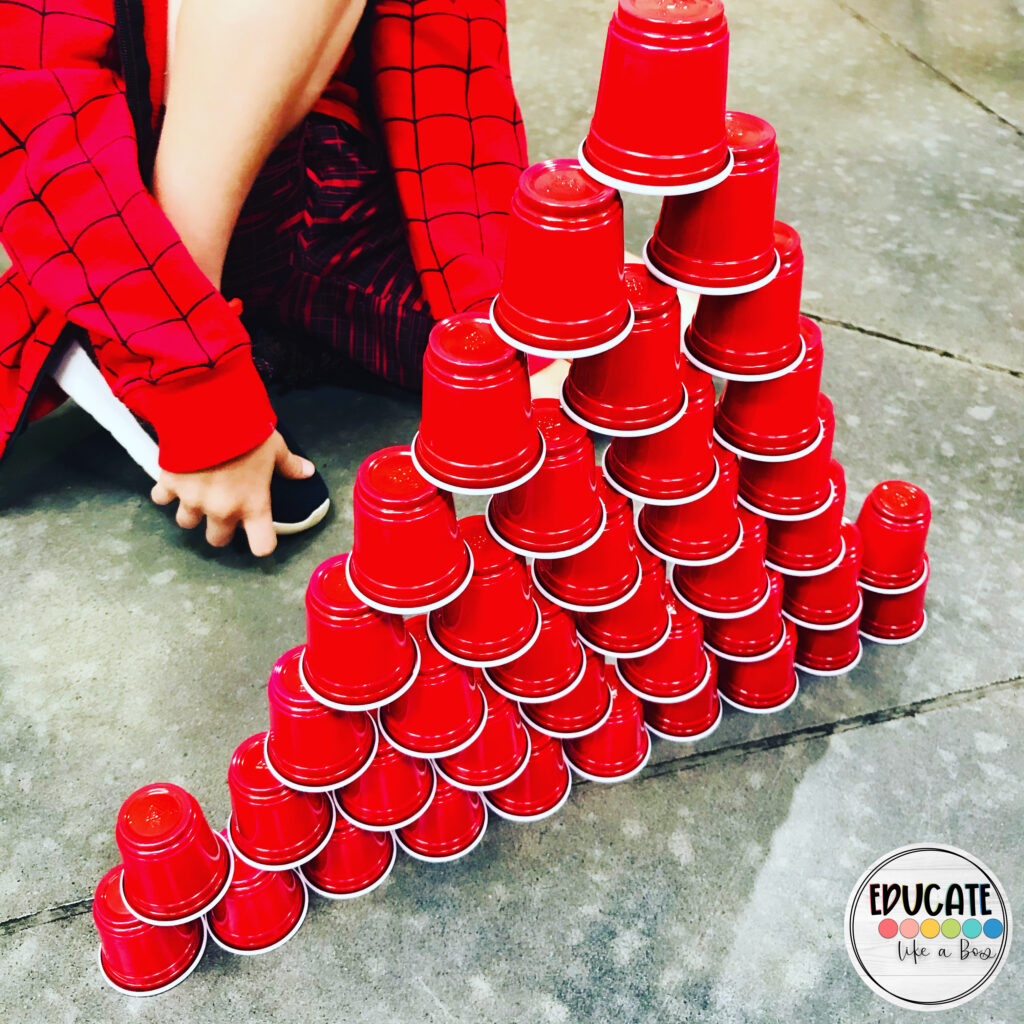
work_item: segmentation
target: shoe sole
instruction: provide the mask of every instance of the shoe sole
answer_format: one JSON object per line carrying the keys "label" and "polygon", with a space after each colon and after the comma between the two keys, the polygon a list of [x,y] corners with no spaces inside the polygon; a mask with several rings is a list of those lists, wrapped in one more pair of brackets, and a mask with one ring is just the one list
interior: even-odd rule
{"label": "shoe sole", "polygon": [[331,505],[329,497],[305,519],[295,523],[282,523],[274,522],[273,527],[277,535],[294,535],[305,531],[319,524],[325,517]]}

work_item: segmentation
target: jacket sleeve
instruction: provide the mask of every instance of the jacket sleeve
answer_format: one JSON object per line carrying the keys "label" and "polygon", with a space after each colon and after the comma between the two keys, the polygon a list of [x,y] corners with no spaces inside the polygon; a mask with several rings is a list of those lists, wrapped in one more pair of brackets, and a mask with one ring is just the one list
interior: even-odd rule
{"label": "jacket sleeve", "polygon": [[247,334],[225,300],[193,262],[176,233],[140,179],[132,123],[118,76],[92,57],[84,43],[74,51],[75,30],[65,24],[60,66],[20,68],[29,52],[33,63],[44,50],[26,46],[16,27],[0,44],[0,89],[0,239],[29,286],[53,309],[90,332],[97,359],[115,393],[138,415],[152,424],[159,437],[161,467],[176,473],[209,467],[248,451],[266,439],[274,428],[274,414],[251,357]]}
{"label": "jacket sleeve", "polygon": [[371,57],[378,114],[408,225],[410,246],[433,317],[439,319],[459,310],[486,310],[500,283],[510,201],[526,159],[525,134],[510,75],[504,0],[378,0],[372,34]]}

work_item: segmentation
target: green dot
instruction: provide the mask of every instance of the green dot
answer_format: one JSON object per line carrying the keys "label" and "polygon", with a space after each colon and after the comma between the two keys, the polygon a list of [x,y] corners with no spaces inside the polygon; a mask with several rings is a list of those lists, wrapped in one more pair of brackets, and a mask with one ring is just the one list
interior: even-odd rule
{"label": "green dot", "polygon": [[947,938],[955,938],[959,935],[961,928],[960,924],[956,919],[948,918],[942,923],[942,934]]}
{"label": "green dot", "polygon": [[962,929],[964,936],[970,939],[976,938],[981,934],[982,928],[981,924],[978,920],[971,918],[964,922]]}

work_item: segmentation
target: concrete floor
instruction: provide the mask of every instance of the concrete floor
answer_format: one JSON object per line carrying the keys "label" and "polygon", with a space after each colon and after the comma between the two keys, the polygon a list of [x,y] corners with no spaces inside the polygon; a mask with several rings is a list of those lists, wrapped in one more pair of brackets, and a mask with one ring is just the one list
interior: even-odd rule
{"label": "concrete floor", "polygon": [[[257,566],[237,548],[214,553],[149,504],[145,479],[82,414],[70,408],[31,429],[0,473],[0,788],[0,1015],[9,1022],[205,1021],[544,1022],[874,1022],[918,1019],[875,998],[856,976],[843,947],[842,912],[854,881],[878,855],[914,840],[946,841],[977,854],[1002,878],[1012,904],[1023,891],[1024,575],[1024,538],[1020,188],[1024,184],[1023,11],[1010,0],[727,0],[732,32],[730,106],[766,115],[778,128],[782,157],[778,213],[801,230],[807,261],[803,306],[822,323],[827,354],[823,384],[838,409],[836,453],[846,466],[851,516],[875,481],[899,475],[925,486],[933,500],[928,634],[910,648],[872,648],[853,675],[804,683],[800,701],[780,716],[727,715],[719,732],[693,749],[658,745],[652,768],[621,788],[579,785],[562,815],[537,827],[496,822],[469,861],[435,868],[401,859],[388,885],[351,905],[318,905],[287,948],[256,961],[210,952],[196,975],[174,993],[144,1002],[114,996],[98,975],[89,902],[96,880],[117,858],[112,831],[119,802],[138,785],[164,778],[187,786],[218,825],[227,814],[226,766],[235,744],[266,725],[264,683],[273,660],[303,637],[303,589],[313,566],[351,543],[349,496],[355,467],[372,449],[411,438],[418,414],[415,400],[327,391],[289,395],[283,411],[327,475],[338,501],[331,521]],[[509,0],[513,60],[534,158],[573,154],[589,118],[611,0]],[[1016,955],[985,994],[943,1019],[1018,1023],[1024,1003],[1024,969]],[[627,202],[629,243],[635,250],[649,230],[657,204]]]}

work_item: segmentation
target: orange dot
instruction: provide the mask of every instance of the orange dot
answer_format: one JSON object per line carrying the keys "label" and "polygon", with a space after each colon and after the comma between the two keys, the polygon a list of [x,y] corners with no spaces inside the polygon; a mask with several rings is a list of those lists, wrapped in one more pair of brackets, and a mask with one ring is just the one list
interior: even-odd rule
{"label": "orange dot", "polygon": [[929,918],[921,923],[920,930],[922,937],[929,939],[935,938],[939,934],[940,928],[939,922],[933,918]]}

